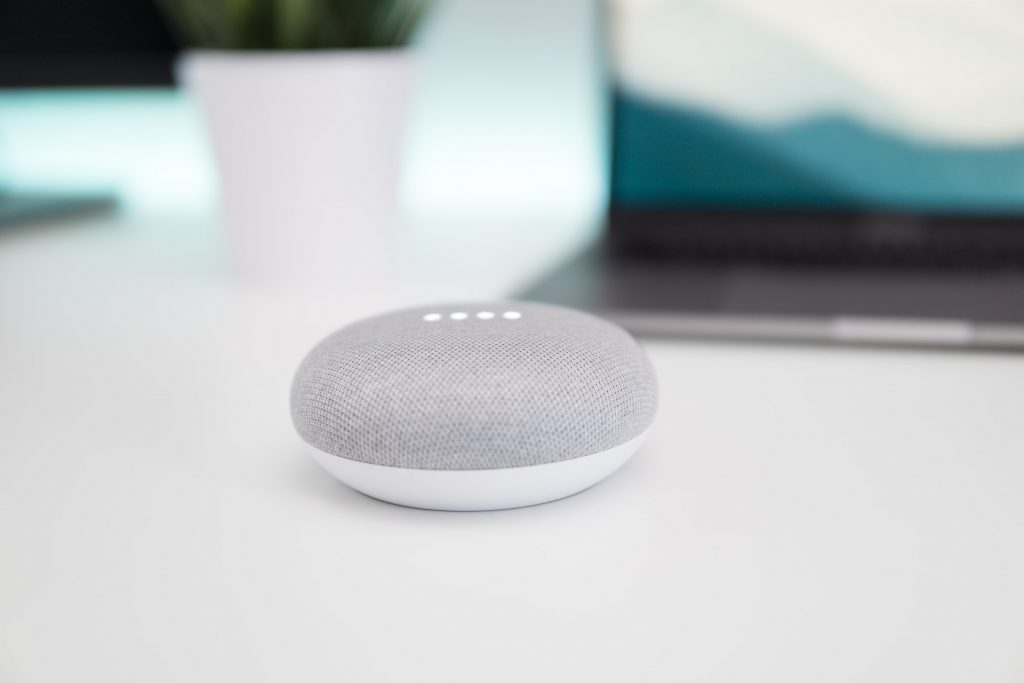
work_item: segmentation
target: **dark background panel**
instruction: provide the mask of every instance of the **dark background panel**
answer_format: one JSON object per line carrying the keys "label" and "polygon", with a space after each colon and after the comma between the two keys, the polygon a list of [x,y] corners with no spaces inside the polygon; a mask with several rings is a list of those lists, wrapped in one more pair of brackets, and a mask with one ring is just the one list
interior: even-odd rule
{"label": "dark background panel", "polygon": [[153,3],[146,0],[0,0],[0,87],[147,85],[164,85],[173,83],[172,64],[178,48],[176,42]]}

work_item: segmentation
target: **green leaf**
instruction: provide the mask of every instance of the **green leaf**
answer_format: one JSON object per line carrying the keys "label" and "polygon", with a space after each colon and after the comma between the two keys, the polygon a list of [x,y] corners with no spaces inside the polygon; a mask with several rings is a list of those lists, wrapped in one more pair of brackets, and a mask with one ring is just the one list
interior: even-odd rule
{"label": "green leaf", "polygon": [[299,50],[396,47],[407,44],[430,4],[430,0],[154,0],[184,44],[203,48],[249,50]]}

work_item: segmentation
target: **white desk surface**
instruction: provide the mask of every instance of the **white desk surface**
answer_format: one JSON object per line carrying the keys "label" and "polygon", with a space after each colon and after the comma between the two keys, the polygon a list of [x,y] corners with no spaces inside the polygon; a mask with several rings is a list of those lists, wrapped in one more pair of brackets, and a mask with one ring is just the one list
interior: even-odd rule
{"label": "white desk surface", "polygon": [[[619,682],[1024,682],[1024,356],[668,342],[646,343],[660,377],[663,407],[651,441],[620,473],[590,491],[550,505],[493,513],[439,513],[400,508],[370,500],[337,483],[306,457],[290,423],[287,405],[290,376],[305,350],[331,329],[379,309],[448,295],[422,284],[414,289],[376,285],[329,296],[231,284],[220,277],[202,235],[209,224],[110,220],[0,234],[0,678],[4,683],[298,681],[426,683]],[[508,284],[481,283],[476,296],[494,295]]]}

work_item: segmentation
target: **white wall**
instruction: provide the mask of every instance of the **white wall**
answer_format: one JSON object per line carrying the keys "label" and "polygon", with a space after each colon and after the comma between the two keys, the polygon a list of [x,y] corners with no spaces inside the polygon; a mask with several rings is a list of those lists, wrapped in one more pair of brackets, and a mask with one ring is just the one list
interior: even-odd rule
{"label": "white wall", "polygon": [[606,192],[605,123],[601,66],[603,39],[599,33],[597,0],[450,0],[439,4],[422,37],[423,67],[419,96],[410,132],[404,198],[416,214],[493,216],[496,210],[528,215],[592,215],[602,209]]}

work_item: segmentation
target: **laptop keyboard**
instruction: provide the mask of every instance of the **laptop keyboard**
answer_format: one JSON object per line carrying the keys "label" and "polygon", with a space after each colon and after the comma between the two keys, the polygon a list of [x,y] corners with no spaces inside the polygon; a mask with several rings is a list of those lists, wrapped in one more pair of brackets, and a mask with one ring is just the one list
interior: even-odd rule
{"label": "laptop keyboard", "polygon": [[644,256],[707,263],[729,263],[898,269],[957,270],[1024,270],[1024,216],[963,216],[945,215],[919,216],[895,214],[735,212],[625,211],[612,213],[610,234],[614,248]]}

